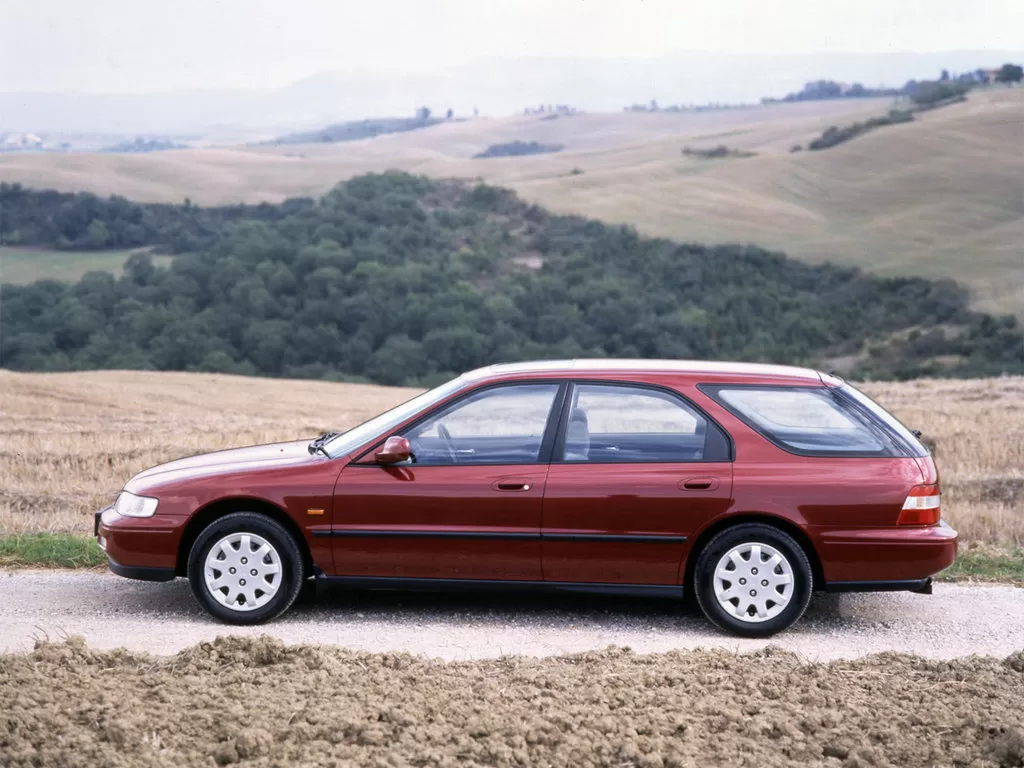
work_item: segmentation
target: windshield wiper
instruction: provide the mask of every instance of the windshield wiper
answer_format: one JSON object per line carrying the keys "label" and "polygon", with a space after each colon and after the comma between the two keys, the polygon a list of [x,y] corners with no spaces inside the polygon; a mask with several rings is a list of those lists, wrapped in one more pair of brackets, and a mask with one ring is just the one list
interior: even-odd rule
{"label": "windshield wiper", "polygon": [[330,457],[324,446],[324,444],[335,437],[339,436],[342,432],[330,431],[322,434],[309,443],[307,447],[309,454],[313,455],[318,452],[322,453],[326,456]]}

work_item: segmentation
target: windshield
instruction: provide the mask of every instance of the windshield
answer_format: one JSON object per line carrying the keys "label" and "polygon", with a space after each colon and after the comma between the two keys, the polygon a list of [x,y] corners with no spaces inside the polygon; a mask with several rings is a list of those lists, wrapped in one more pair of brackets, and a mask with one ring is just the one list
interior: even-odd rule
{"label": "windshield", "polygon": [[913,433],[891,414],[866,395],[845,382],[839,389],[844,394],[848,396],[883,422],[905,442],[915,455],[921,457],[929,455],[929,450]]}
{"label": "windshield", "polygon": [[465,377],[459,377],[415,397],[333,438],[324,444],[323,448],[332,459],[348,454],[374,438],[383,434],[417,413],[461,389],[466,383]]}

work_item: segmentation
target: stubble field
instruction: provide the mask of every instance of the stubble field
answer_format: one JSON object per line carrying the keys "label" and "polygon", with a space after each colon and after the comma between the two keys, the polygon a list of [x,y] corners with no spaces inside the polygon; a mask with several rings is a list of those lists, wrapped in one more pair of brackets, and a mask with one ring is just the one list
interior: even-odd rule
{"label": "stubble field", "polygon": [[[109,503],[129,477],[147,467],[182,456],[224,448],[316,436],[322,430],[347,428],[415,394],[415,390],[358,384],[263,379],[210,374],[115,371],[48,374],[0,372],[0,533],[55,532],[90,533],[93,512]],[[1024,376],[973,380],[924,380],[900,383],[871,383],[862,387],[911,427],[922,430],[934,449],[942,478],[944,515],[968,543],[1010,547],[1024,547]]]}

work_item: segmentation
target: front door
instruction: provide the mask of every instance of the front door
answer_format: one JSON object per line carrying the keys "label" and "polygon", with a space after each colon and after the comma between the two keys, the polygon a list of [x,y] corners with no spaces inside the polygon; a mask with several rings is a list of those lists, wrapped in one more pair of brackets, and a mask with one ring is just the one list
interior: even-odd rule
{"label": "front door", "polygon": [[542,556],[545,581],[648,585],[680,584],[680,566],[687,539],[705,521],[727,510],[731,503],[732,467],[728,438],[714,423],[676,394],[660,388],[623,384],[577,383],[568,395],[565,423],[557,439],[544,497],[542,529]]}
{"label": "front door", "polygon": [[372,463],[372,455],[343,469],[335,490],[333,537],[336,575],[426,579],[541,580],[540,543],[541,510],[547,471],[547,455],[554,438],[552,414],[564,388],[558,383],[501,384],[474,391],[443,407],[399,433],[409,439],[413,453],[409,461],[386,467]]}

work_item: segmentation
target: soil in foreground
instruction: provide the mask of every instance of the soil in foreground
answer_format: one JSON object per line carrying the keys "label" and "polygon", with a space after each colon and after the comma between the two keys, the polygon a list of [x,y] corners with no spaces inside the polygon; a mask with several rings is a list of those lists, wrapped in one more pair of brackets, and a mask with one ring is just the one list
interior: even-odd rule
{"label": "soil in foreground", "polygon": [[786,765],[875,766],[1024,766],[1024,650],[1002,660],[981,657],[939,662],[894,653],[829,664],[807,663],[792,654],[772,650],[741,656],[718,650],[644,655],[621,649],[541,660],[522,658],[457,663],[426,660],[402,654],[367,654],[338,649],[292,646],[267,638],[222,638],[167,657],[89,650],[78,637],[62,643],[40,643],[32,653],[0,656],[0,766],[70,766],[408,766],[486,765],[505,766],[763,766]]}

